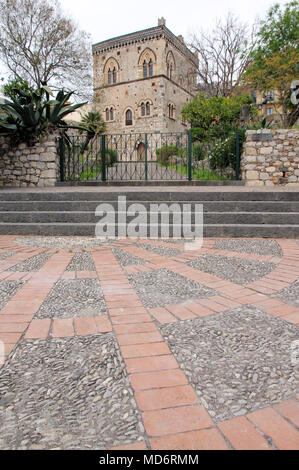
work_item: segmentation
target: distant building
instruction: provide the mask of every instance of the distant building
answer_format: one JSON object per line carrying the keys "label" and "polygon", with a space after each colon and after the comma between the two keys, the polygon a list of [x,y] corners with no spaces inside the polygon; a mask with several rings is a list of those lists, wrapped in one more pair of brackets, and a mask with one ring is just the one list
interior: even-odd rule
{"label": "distant building", "polygon": [[198,57],[188,49],[182,36],[176,36],[166,27],[164,17],[158,20],[158,26],[110,39],[93,45],[92,49],[94,68],[94,102],[104,118],[107,126],[107,133],[170,132],[184,131],[188,128],[181,115],[182,107],[191,100],[196,92],[196,79],[198,64]]}

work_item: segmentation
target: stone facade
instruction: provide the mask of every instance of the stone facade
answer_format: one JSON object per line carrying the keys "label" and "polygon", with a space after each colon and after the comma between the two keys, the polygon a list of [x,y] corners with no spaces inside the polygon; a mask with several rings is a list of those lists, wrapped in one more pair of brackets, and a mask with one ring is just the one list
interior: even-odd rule
{"label": "stone facade", "polygon": [[46,137],[42,143],[37,143],[32,147],[28,147],[24,142],[15,148],[11,149],[4,138],[0,138],[0,186],[29,187],[45,187],[54,186],[57,180],[59,164],[58,166],[57,139],[55,135]]}
{"label": "stone facade", "polygon": [[186,131],[187,125],[182,119],[181,112],[182,106],[192,99],[195,93],[197,67],[199,58],[187,48],[181,36],[176,37],[165,25],[165,19],[160,19],[157,27],[122,36],[93,45],[94,77],[94,102],[106,121],[108,134],[113,133],[158,132],[179,132]]}
{"label": "stone facade", "polygon": [[273,130],[265,129],[263,130],[250,130],[246,132],[246,141],[244,145],[244,150],[241,161],[242,179],[246,180],[246,185],[257,186],[272,186],[282,184],[289,186],[299,186],[299,130],[289,129],[283,129]]}

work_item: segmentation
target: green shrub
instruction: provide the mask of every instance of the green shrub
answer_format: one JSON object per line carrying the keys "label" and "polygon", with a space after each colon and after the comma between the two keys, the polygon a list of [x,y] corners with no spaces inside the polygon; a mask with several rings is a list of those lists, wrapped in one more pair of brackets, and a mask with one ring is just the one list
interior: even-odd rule
{"label": "green shrub", "polygon": [[173,145],[167,145],[160,148],[156,149],[156,153],[158,161],[159,161],[163,164],[169,163],[168,162],[170,157],[173,156],[177,156],[179,150],[177,146]]}
{"label": "green shrub", "polygon": [[106,149],[105,156],[106,154],[106,165],[109,166],[113,166],[117,161],[117,151],[113,149]]}
{"label": "green shrub", "polygon": [[205,151],[204,144],[200,142],[196,141],[195,143],[194,141],[192,148],[193,152],[193,156],[194,160],[198,160],[196,161],[203,160],[205,157]]}
{"label": "green shrub", "polygon": [[235,140],[234,135],[232,135],[215,142],[215,144],[211,151],[210,156],[210,169],[221,169],[225,168],[230,167],[234,168],[235,164],[235,153],[234,148]]}

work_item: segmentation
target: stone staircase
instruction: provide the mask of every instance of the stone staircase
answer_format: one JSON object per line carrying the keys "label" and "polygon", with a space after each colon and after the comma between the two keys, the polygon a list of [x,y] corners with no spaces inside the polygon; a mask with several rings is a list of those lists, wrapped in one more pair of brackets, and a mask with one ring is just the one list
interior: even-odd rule
{"label": "stone staircase", "polygon": [[[114,189],[110,191],[95,190],[91,191],[79,190],[65,191],[61,188],[56,188],[55,191],[26,191],[0,190],[0,234],[29,235],[82,236],[95,236],[95,225],[101,218],[94,213],[100,203],[108,203],[117,211],[119,195],[126,196],[127,207],[134,203],[142,203],[148,210],[151,204],[164,203],[169,204],[178,203],[180,209],[186,203],[203,204],[204,218],[204,237],[242,237],[299,238],[299,192],[265,191],[261,192],[253,191],[220,190],[210,191],[143,190],[142,188],[134,191],[118,191]],[[129,221],[134,218],[127,215],[125,220]],[[193,214],[191,223],[195,223]]]}

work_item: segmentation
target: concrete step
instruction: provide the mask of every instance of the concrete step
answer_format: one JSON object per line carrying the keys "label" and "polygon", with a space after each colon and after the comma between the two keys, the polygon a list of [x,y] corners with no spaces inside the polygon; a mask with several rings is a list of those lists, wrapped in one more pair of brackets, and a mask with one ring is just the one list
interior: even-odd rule
{"label": "concrete step", "polygon": [[[96,216],[94,211],[69,211],[53,212],[49,211],[15,212],[11,211],[9,212],[0,212],[0,222],[8,224],[16,223],[20,224],[24,223],[37,224],[61,223],[80,224],[95,224],[101,220],[101,216]],[[286,212],[204,212],[204,224],[266,224],[295,225],[299,224],[299,212],[294,212],[290,213]],[[125,219],[127,223],[135,219],[136,215],[130,216],[123,212],[113,214],[116,221]],[[191,212],[191,223],[195,223],[195,214]],[[174,214],[169,214],[170,224],[173,220]],[[150,223],[150,214],[148,213],[146,222]],[[183,212],[179,212],[176,216],[182,218]],[[164,216],[168,213],[161,213],[158,220],[161,220],[161,216]],[[186,211],[184,213],[186,216]]]}
{"label": "concrete step", "polygon": [[[221,237],[234,238],[238,237],[253,238],[261,237],[272,238],[299,238],[299,225],[263,224],[205,224],[203,232],[205,237]],[[70,223],[11,223],[9,224],[0,222],[0,235],[6,234],[19,235],[41,235],[48,236],[53,235],[58,236],[95,236],[95,224],[83,223],[78,223],[74,224]],[[170,229],[170,237],[173,232]],[[117,237],[117,229],[116,234]]]}
{"label": "concrete step", "polygon": [[[185,204],[203,204],[203,208],[204,212],[276,212],[280,213],[285,212],[299,212],[299,201],[225,201],[201,201],[191,200],[185,201],[180,200],[176,201],[131,201],[127,202],[126,207],[130,206],[133,202],[142,203],[147,210],[150,208],[151,204],[173,204],[173,203],[182,205]],[[46,211],[62,212],[76,211],[83,212],[94,212],[99,204],[103,202],[110,204],[117,210],[118,206],[118,202],[113,200],[101,201],[86,201],[82,200],[74,201],[67,200],[63,201],[3,201],[0,201],[0,212],[20,212],[24,211],[29,212],[48,212]]]}
{"label": "concrete step", "polygon": [[46,191],[19,191],[0,189],[0,201],[95,201],[99,202],[108,201],[117,201],[119,195],[125,195],[128,201],[198,201],[273,201],[290,201],[299,202],[299,192],[291,191],[281,192],[283,191],[233,191],[222,191],[219,188],[214,191],[193,191],[183,190],[163,191],[162,188],[156,191],[145,191],[139,189],[135,191],[121,191],[115,187],[108,191],[95,190],[91,191],[67,191],[59,190],[46,192]]}

